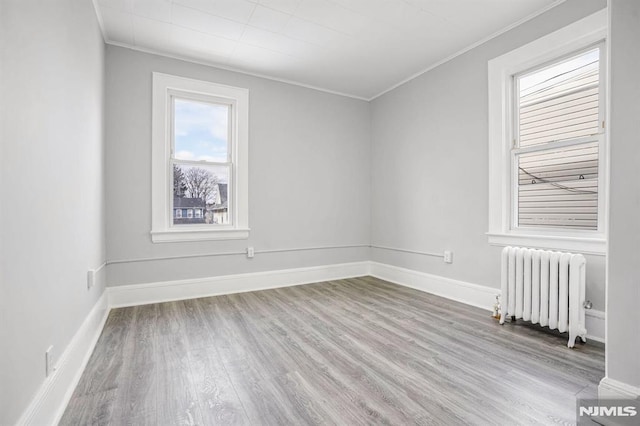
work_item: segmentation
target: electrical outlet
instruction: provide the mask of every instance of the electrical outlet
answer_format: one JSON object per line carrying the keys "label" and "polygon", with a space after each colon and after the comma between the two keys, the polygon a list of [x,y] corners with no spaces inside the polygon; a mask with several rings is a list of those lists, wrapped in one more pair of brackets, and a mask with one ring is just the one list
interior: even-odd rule
{"label": "electrical outlet", "polygon": [[92,269],[87,271],[87,289],[91,289],[94,285],[95,283],[95,279],[96,271]]}
{"label": "electrical outlet", "polygon": [[246,251],[247,257],[249,258],[253,258],[255,254],[254,252],[254,248],[252,247],[248,247]]}
{"label": "electrical outlet", "polygon": [[444,262],[447,263],[451,264],[453,261],[453,252],[451,251],[444,251]]}
{"label": "electrical outlet", "polygon": [[45,353],[45,369],[46,377],[48,377],[53,373],[55,369],[54,364],[53,350],[53,346],[50,346]]}

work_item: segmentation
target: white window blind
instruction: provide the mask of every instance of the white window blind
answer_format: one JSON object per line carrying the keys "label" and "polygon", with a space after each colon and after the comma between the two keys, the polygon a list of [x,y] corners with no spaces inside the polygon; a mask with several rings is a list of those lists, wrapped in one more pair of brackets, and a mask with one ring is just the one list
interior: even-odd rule
{"label": "white window blind", "polygon": [[587,51],[515,77],[517,102],[515,143],[513,148],[515,221],[517,227],[562,228],[577,230],[598,230],[598,184],[600,133],[602,129],[601,46]]}

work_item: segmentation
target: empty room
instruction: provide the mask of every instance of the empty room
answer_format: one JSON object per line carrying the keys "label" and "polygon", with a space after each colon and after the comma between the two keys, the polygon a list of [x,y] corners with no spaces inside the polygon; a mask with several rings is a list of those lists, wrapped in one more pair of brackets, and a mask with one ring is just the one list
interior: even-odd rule
{"label": "empty room", "polygon": [[636,0],[0,0],[0,425],[409,425],[640,424],[640,59],[640,2]]}

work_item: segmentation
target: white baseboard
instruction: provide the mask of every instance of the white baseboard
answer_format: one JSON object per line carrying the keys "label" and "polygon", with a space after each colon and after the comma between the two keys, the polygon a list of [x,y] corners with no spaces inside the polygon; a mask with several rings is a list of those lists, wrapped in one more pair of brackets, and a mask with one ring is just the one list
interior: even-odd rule
{"label": "white baseboard", "polygon": [[223,276],[203,279],[174,281],[116,287],[108,287],[86,318],[59,359],[54,373],[46,379],[36,395],[19,420],[16,425],[56,425],[61,418],[101,333],[111,308],[236,293],[284,287],[368,275],[369,271],[369,261],[293,269]]}
{"label": "white baseboard", "polygon": [[324,281],[369,275],[369,261],[358,262],[282,270],[251,273],[196,279],[171,281],[154,283],[108,287],[109,306],[113,308],[196,298],[285,287]]}
{"label": "white baseboard", "polygon": [[490,311],[495,301],[495,296],[500,293],[500,289],[475,284],[426,273],[398,267],[377,262],[371,262],[371,275],[375,277],[401,285],[419,290],[473,306],[485,309]]}
{"label": "white baseboard", "polygon": [[66,407],[90,357],[97,341],[101,333],[108,314],[107,296],[104,292],[90,312],[76,333],[67,347],[59,358],[54,371],[45,381],[30,404],[16,424],[21,425],[56,425],[62,416]]}
{"label": "white baseboard", "polygon": [[598,389],[598,395],[599,399],[635,399],[640,398],[640,387],[633,386],[605,376],[600,382]]}
{"label": "white baseboard", "polygon": [[[452,279],[440,276],[398,267],[377,262],[371,262],[371,275],[375,277],[408,287],[423,291],[473,306],[490,310],[495,302],[495,296],[501,293],[500,289]],[[587,310],[585,321],[588,332],[587,339],[605,343],[605,312],[594,310]]]}
{"label": "white baseboard", "polygon": [[[430,293],[466,304],[490,310],[500,289],[493,288],[375,262],[363,261],[358,262],[223,276],[208,278],[108,287],[89,314],[67,348],[59,359],[57,369],[45,382],[17,424],[24,425],[57,424],[61,417],[86,365],[105,323],[110,308],[139,305],[285,287],[369,275],[401,285]],[[604,313],[597,311],[587,311],[587,327],[591,334],[602,333],[587,336],[594,340],[604,341]],[[629,389],[625,386],[612,385],[604,379],[600,386],[604,389]]]}

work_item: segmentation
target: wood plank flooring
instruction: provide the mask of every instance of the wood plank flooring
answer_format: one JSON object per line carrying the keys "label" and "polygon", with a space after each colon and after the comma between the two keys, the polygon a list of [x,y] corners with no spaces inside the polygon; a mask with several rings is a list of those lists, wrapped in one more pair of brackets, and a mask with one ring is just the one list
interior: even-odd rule
{"label": "wood plank flooring", "polygon": [[364,277],[279,289],[117,309],[111,312],[103,332],[60,423],[64,425],[253,425],[476,424],[481,425],[574,424],[576,397],[594,397],[604,372],[604,346],[590,342],[568,350],[565,336],[520,322],[500,326],[486,311],[372,278]]}

